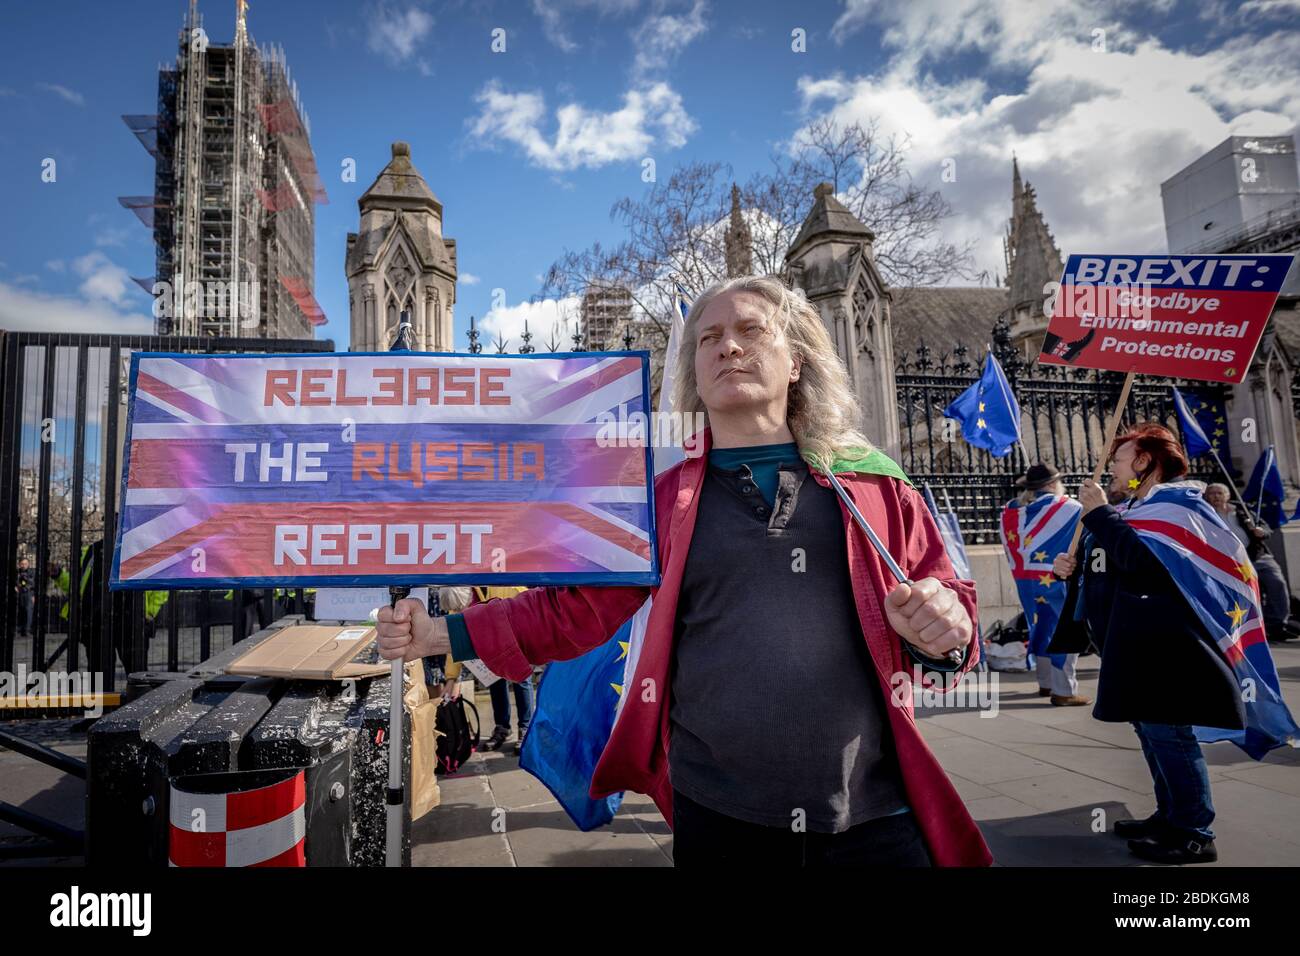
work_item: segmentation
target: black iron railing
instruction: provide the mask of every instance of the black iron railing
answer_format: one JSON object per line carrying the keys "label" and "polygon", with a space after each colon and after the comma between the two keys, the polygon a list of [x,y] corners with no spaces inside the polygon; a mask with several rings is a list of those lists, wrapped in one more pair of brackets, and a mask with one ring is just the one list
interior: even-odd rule
{"label": "black iron railing", "polygon": [[[275,617],[281,610],[302,610],[302,593],[170,591],[162,608],[146,614],[146,592],[108,591],[116,527],[130,355],[132,351],[209,352],[333,352],[333,341],[78,334],[0,331],[0,671],[89,672],[101,674],[105,691],[112,691],[122,673],[151,669],[184,670]],[[27,558],[31,603],[17,590],[19,557]]]}

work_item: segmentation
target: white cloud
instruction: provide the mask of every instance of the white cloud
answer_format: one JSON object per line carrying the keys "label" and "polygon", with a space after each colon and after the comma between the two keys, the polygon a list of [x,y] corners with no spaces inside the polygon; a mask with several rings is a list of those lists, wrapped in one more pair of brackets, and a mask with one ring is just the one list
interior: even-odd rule
{"label": "white cloud", "polygon": [[[809,119],[827,113],[843,123],[879,119],[881,132],[909,138],[909,167],[919,184],[940,190],[956,213],[943,227],[948,241],[977,240],[977,270],[1004,271],[1001,237],[1010,209],[1010,158],[1014,151],[1063,253],[1074,251],[1145,252],[1166,249],[1159,184],[1231,134],[1269,135],[1292,131],[1300,116],[1300,32],[1242,35],[1210,48],[1172,49],[1120,22],[1121,8],[1108,3],[1048,0],[1030,5],[1001,0],[920,0],[905,5],[849,0],[836,28],[840,39],[871,26],[891,55],[875,74],[805,76],[798,84]],[[1093,29],[1105,29],[1107,53],[1093,51]],[[941,180],[944,160],[955,160],[956,182]],[[929,66],[945,63],[944,79],[936,79]],[[984,77],[996,75],[999,88],[991,89]],[[953,72],[954,63],[969,64],[963,72]]]}
{"label": "white cloud", "polygon": [[1300,15],[1300,0],[1248,0],[1239,7],[1239,13],[1243,15],[1254,13],[1258,13],[1264,16],[1293,16]]}
{"label": "white cloud", "polygon": [[648,17],[640,26],[634,35],[634,44],[638,49],[633,65],[633,76],[642,77],[666,69],[684,48],[704,33],[707,28],[704,18],[707,6],[704,0],[694,0],[691,9],[680,15],[672,14],[658,14]]}
{"label": "white cloud", "polygon": [[[367,21],[369,26],[367,45],[371,51],[384,56],[394,63],[400,64],[412,59],[424,38],[431,32],[434,22],[432,15],[416,6],[396,7],[384,1],[368,9]],[[423,75],[430,75],[431,71],[427,60],[421,59],[416,63]]]}
{"label": "white cloud", "polygon": [[541,21],[544,34],[550,42],[564,52],[572,53],[581,47],[568,33],[565,23],[566,15],[572,13],[584,14],[594,12],[600,17],[624,15],[639,6],[639,0],[533,0],[532,9]]}
{"label": "white cloud", "polygon": [[535,302],[525,302],[491,310],[476,325],[482,332],[480,339],[486,353],[494,350],[493,343],[500,337],[506,340],[506,347],[509,352],[516,352],[521,344],[525,321],[532,336],[531,344],[539,351],[547,350],[547,343],[553,331],[562,351],[572,347],[571,337],[581,312],[580,298],[574,295],[561,300],[546,299]]}
{"label": "white cloud", "polygon": [[13,331],[86,332],[120,334],[152,334],[155,322],[147,309],[138,312],[119,309],[101,299],[41,293],[0,282],[0,327]]}
{"label": "white cloud", "polygon": [[96,246],[103,247],[116,247],[124,245],[131,238],[132,232],[128,227],[109,227],[98,231],[94,241]]}
{"label": "white cloud", "polygon": [[505,142],[521,147],[531,163],[542,168],[559,171],[600,167],[610,163],[641,158],[657,150],[681,147],[698,126],[685,111],[680,96],[664,82],[624,92],[622,108],[608,112],[595,111],[571,101],[555,110],[555,131],[546,133],[546,106],[541,92],[507,92],[493,79],[475,97],[481,108],[479,115],[467,122],[472,140],[490,148]]}
{"label": "white cloud", "polygon": [[80,107],[85,107],[85,99],[83,95],[65,86],[54,84],[41,82],[36,84],[37,88],[46,91],[51,92],[59,96],[68,102]]}
{"label": "white cloud", "polygon": [[138,288],[131,280],[126,270],[110,261],[104,254],[98,251],[93,251],[73,261],[72,265],[75,272],[84,279],[80,287],[81,293],[91,299],[103,300],[116,305],[122,305],[129,290]]}
{"label": "white cloud", "polygon": [[61,273],[66,271],[66,263],[60,259],[50,259],[45,264],[47,269],[54,272]]}
{"label": "white cloud", "polygon": [[477,284],[481,281],[479,276],[466,272],[461,272],[458,276],[458,281],[463,284],[471,286]]}

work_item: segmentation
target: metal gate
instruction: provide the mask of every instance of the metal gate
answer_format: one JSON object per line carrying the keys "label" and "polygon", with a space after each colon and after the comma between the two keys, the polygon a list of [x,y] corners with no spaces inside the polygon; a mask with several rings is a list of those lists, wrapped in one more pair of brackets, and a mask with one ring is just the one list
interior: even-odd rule
{"label": "metal gate", "polygon": [[[982,356],[972,360],[963,345],[936,358],[926,344],[919,345],[914,356],[905,353],[899,356],[896,375],[902,468],[916,484],[929,483],[937,492],[946,491],[959,518],[967,543],[998,543],[998,519],[1003,507],[1016,493],[1014,482],[1031,463],[1048,462],[1057,466],[1071,495],[1090,473],[1102,451],[1105,421],[1118,400],[1124,374],[1027,363],[1012,344],[1005,320],[995,325],[992,347],[1021,409],[1023,445],[1000,459],[967,444],[953,424],[946,425],[942,410],[980,376]],[[1180,434],[1170,386],[1189,389],[1202,396],[1225,400],[1231,390],[1225,385],[1136,376],[1122,425],[1143,421],[1160,422]],[[1189,476],[1208,481],[1223,480],[1208,458],[1192,459]]]}
{"label": "metal gate", "polygon": [[[151,669],[184,670],[275,616],[275,601],[289,599],[291,610],[301,610],[302,594],[240,591],[109,592],[108,585],[118,513],[130,354],[134,351],[213,353],[238,352],[331,352],[333,341],[0,332],[0,595],[0,672],[76,673],[86,671],[100,676],[104,693],[112,691],[124,674]],[[19,560],[27,559],[30,591],[19,592]]]}

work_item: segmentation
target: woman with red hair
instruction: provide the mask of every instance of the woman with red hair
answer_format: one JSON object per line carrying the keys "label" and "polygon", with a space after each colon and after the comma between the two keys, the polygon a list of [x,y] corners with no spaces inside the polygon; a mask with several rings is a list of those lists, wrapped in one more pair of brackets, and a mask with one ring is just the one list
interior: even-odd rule
{"label": "woman with red hair", "polygon": [[[1164,426],[1147,422],[1118,437],[1111,448],[1110,500],[1102,487],[1088,479],[1079,490],[1084,533],[1076,559],[1063,553],[1054,560],[1055,574],[1066,579],[1083,570],[1079,616],[1085,617],[1102,657],[1095,715],[1098,720],[1133,723],[1153,779],[1157,811],[1147,819],[1116,821],[1114,834],[1129,838],[1129,850],[1145,860],[1167,863],[1209,862],[1218,858],[1210,825],[1215,816],[1206,766],[1193,726],[1244,729],[1245,714],[1231,666],[1178,581],[1194,569],[1170,566],[1179,562],[1141,530],[1157,524],[1168,529],[1186,524],[1206,528],[1208,505],[1202,500],[1203,482],[1181,480],[1187,471],[1187,459],[1175,436]],[[1179,520],[1182,514],[1199,520],[1199,524]],[[1216,527],[1206,529],[1218,544]]]}

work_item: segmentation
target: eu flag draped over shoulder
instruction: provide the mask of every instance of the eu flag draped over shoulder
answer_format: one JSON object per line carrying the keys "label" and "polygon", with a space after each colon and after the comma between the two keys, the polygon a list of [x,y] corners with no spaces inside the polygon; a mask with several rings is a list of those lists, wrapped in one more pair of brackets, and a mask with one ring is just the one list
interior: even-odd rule
{"label": "eu flag draped over shoulder", "polygon": [[961,421],[963,438],[973,446],[986,449],[995,457],[1004,457],[1020,439],[1020,409],[1003,372],[995,357],[988,352],[981,377],[944,409],[944,416]]}
{"label": "eu flag draped over shoulder", "polygon": [[1242,543],[1202,496],[1200,482],[1177,482],[1157,487],[1149,496],[1122,511],[1124,518],[1168,570],[1177,587],[1219,647],[1242,688],[1246,715],[1246,730],[1194,727],[1197,738],[1203,742],[1232,741],[1255,760],[1262,760],[1269,750],[1284,744],[1300,747],[1300,730],[1281,696],[1279,679],[1267,644],[1258,580]]}
{"label": "eu flag draped over shoulder", "polygon": [[1054,634],[1068,595],[1068,582],[1056,576],[1052,570],[1055,557],[1068,550],[1082,511],[1080,503],[1066,496],[1044,493],[1027,504],[1013,499],[1002,512],[999,530],[1029,630],[1029,651],[1036,656],[1044,656]]}
{"label": "eu flag draped over shoulder", "polygon": [[[594,799],[589,792],[595,767],[607,743],[621,708],[625,684],[631,680],[640,652],[652,602],[650,598],[606,643],[577,658],[549,664],[538,690],[537,706],[524,741],[519,764],[547,787],[579,829],[585,832],[611,822],[622,802],[622,792]],[[688,310],[684,290],[677,284],[661,388],[659,412],[670,411],[675,369],[682,329]],[[656,449],[655,474],[661,473],[685,457],[681,448]]]}
{"label": "eu flag draped over shoulder", "polygon": [[1273,528],[1279,528],[1289,521],[1282,508],[1282,500],[1285,494],[1283,483],[1277,464],[1274,446],[1270,445],[1257,461],[1242,497],[1249,506],[1257,509],[1258,515]]}

